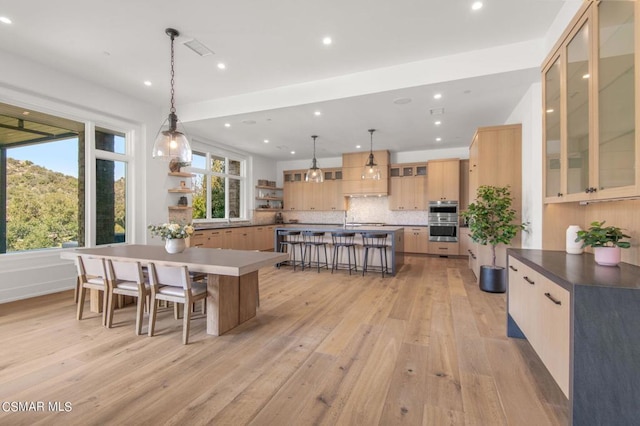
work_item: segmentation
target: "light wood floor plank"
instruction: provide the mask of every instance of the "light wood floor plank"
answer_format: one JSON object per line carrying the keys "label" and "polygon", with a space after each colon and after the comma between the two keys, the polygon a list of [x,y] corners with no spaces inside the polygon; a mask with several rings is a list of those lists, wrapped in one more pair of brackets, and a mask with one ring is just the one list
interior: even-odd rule
{"label": "light wood floor plank", "polygon": [[[221,337],[208,336],[203,316],[194,318],[189,346],[181,343],[182,320],[174,321],[172,308],[159,311],[156,337],[134,335],[135,306],[127,306],[117,313],[117,321],[113,329],[103,328],[97,315],[76,322],[72,291],[0,305],[0,401],[71,402],[71,412],[0,412],[0,425],[193,425],[293,424],[298,425],[389,425],[535,424],[564,425],[568,417],[566,399],[527,342],[505,338],[505,296],[480,292],[465,260],[424,256],[405,256],[405,263],[396,277],[349,275],[344,270],[336,273],[267,268],[260,272],[261,305],[257,316]],[[142,331],[148,327],[146,314]]]}

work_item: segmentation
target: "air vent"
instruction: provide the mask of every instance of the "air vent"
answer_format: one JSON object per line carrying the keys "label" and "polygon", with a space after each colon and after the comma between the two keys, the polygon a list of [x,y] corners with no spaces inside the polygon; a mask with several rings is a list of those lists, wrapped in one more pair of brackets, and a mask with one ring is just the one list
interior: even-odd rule
{"label": "air vent", "polygon": [[430,111],[430,115],[443,115],[444,113],[444,108],[436,108],[428,110]]}
{"label": "air vent", "polygon": [[190,49],[196,53],[201,56],[207,56],[212,55],[215,53],[212,51],[206,46],[197,40],[196,39],[192,39],[192,40],[184,42],[183,44]]}

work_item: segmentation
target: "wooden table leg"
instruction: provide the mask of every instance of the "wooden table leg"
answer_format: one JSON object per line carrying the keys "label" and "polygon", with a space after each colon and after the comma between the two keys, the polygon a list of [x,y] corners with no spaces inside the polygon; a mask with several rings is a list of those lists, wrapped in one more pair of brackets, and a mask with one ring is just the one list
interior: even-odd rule
{"label": "wooden table leg", "polygon": [[256,271],[239,277],[239,287],[240,291],[239,296],[239,324],[240,324],[256,316],[256,312],[258,301],[258,271]]}
{"label": "wooden table leg", "polygon": [[239,286],[239,277],[209,274],[207,280],[207,334],[220,335],[239,325],[239,301],[240,297]]}

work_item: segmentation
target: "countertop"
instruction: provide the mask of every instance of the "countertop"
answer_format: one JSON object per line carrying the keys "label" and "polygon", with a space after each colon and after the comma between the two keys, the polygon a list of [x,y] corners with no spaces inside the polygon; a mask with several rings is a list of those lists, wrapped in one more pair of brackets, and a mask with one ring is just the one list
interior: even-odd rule
{"label": "countertop", "polygon": [[[264,224],[254,224],[246,222],[233,222],[229,223],[218,223],[195,225],[194,226],[195,231],[215,229],[221,229],[245,227],[271,226],[282,227],[328,227],[344,229],[342,223],[284,223],[278,224],[274,223]],[[410,224],[406,225],[398,224],[390,224],[370,226],[366,224],[350,226],[346,228],[356,230],[365,228],[370,231],[377,230],[385,230],[382,228],[395,228],[418,227],[428,227],[428,225],[414,225]]]}
{"label": "countertop", "polygon": [[623,289],[640,289],[640,267],[626,263],[621,263],[617,266],[602,266],[595,263],[593,255],[589,253],[584,253],[580,255],[568,254],[563,251],[521,249],[509,248],[507,254],[513,256],[546,277],[559,284],[572,293],[574,286],[590,286]]}
{"label": "countertop", "polygon": [[402,226],[349,226],[345,227],[341,225],[329,224],[325,225],[319,224],[283,224],[276,227],[280,229],[300,229],[312,231],[323,231],[327,232],[334,231],[339,231],[368,232],[396,232],[405,228]]}

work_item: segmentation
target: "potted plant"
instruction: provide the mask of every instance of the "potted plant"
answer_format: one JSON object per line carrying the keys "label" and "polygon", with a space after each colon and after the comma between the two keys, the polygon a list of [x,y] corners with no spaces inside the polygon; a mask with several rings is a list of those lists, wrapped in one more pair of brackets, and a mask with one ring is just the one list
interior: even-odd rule
{"label": "potted plant", "polygon": [[624,238],[630,238],[630,236],[623,233],[621,228],[613,226],[603,227],[605,221],[600,222],[596,221],[591,223],[587,230],[582,230],[577,232],[576,242],[582,242],[582,248],[589,246],[593,248],[595,260],[599,265],[608,266],[617,266],[621,259],[621,248],[629,248],[631,244],[627,241],[620,241]]}
{"label": "potted plant", "polygon": [[167,252],[171,254],[180,253],[185,250],[186,246],[185,239],[189,237],[193,234],[194,230],[193,226],[190,224],[165,223],[158,225],[149,225],[148,228],[153,236],[159,236],[165,243],[165,248]]}
{"label": "potted plant", "polygon": [[483,291],[494,292],[506,292],[506,279],[505,268],[496,265],[496,245],[501,244],[509,244],[519,230],[525,230],[527,224],[519,224],[514,222],[516,217],[516,210],[512,208],[512,199],[509,186],[501,187],[497,186],[483,185],[477,189],[476,201],[470,204],[460,215],[467,220],[469,225],[470,235],[473,241],[483,245],[491,245],[492,261],[491,265],[482,265],[479,280],[480,287]]}

